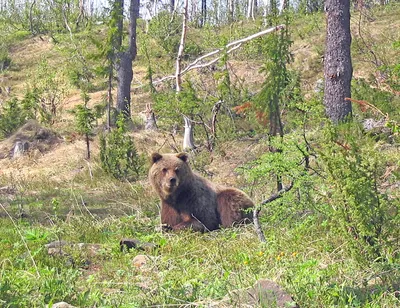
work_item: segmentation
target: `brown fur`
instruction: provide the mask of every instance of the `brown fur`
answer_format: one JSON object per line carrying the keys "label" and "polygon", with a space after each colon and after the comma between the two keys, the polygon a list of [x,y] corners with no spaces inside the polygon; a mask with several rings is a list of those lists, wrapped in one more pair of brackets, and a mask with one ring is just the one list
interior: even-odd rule
{"label": "brown fur", "polygon": [[190,228],[197,231],[209,231],[217,229],[221,226],[224,227],[229,227],[235,224],[250,221],[252,216],[250,212],[243,210],[251,208],[255,205],[245,193],[237,189],[216,185],[192,171],[188,163],[188,157],[186,153],[172,154],[164,154],[154,153],[152,156],[152,165],[149,172],[149,180],[161,199],[161,222],[175,230]]}

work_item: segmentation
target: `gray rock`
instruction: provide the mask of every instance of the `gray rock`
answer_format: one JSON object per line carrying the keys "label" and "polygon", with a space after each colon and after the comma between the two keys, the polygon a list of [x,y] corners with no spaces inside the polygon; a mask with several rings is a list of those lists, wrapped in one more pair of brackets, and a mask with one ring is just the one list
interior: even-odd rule
{"label": "gray rock", "polygon": [[259,306],[264,307],[277,307],[294,308],[299,307],[295,302],[291,296],[287,293],[276,283],[270,280],[262,279],[257,281],[253,287],[247,289],[234,291],[230,296],[231,300],[231,304],[238,307],[255,307]]}
{"label": "gray rock", "polygon": [[[59,302],[54,304],[50,307],[53,308],[76,308],[76,307],[69,304],[65,302]],[[48,304],[47,307],[49,307]]]}
{"label": "gray rock", "polygon": [[125,238],[120,241],[120,250],[121,252],[125,250],[129,251],[131,249],[135,249],[147,251],[150,251],[158,247],[156,244],[143,242],[137,239],[136,239]]}

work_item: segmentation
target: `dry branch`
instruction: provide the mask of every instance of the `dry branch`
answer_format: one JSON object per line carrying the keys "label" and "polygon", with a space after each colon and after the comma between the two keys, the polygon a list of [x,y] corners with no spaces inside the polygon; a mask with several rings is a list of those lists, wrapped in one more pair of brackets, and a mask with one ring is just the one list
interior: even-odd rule
{"label": "dry branch", "polygon": [[181,63],[182,61],[185,44],[187,29],[188,9],[188,0],[185,0],[184,7],[184,11],[182,27],[182,33],[176,61],[176,72],[174,77],[176,78],[176,92],[180,92],[181,88],[182,81],[181,78],[182,74],[181,69]]}
{"label": "dry branch", "polygon": [[260,225],[259,220],[259,214],[262,208],[261,206],[271,202],[283,196],[283,194],[287,192],[293,188],[293,182],[291,182],[288,186],[284,187],[276,193],[272,195],[267,199],[266,199],[259,204],[259,205],[254,208],[253,213],[253,219],[255,227],[255,230],[261,242],[266,242],[266,239]]}
{"label": "dry branch", "polygon": [[180,68],[181,59],[183,51],[183,47],[181,48],[182,44],[182,40],[184,40],[184,35],[186,35],[186,29],[182,35],[181,40],[181,44],[179,49],[177,63],[176,68],[176,74],[163,77],[160,79],[153,82],[153,85],[155,85],[171,79],[176,79],[178,85],[178,78],[181,78],[181,76],[191,70],[206,67],[211,65],[217,62],[222,56],[213,59],[205,63],[199,64],[202,61],[207,58],[214,56],[223,51],[226,50],[227,55],[228,54],[239,48],[242,44],[259,37],[279,30],[284,29],[285,25],[280,25],[259,32],[244,38],[229,43],[223,48],[218,49],[204,55],[200,57],[195,60],[182,70]]}

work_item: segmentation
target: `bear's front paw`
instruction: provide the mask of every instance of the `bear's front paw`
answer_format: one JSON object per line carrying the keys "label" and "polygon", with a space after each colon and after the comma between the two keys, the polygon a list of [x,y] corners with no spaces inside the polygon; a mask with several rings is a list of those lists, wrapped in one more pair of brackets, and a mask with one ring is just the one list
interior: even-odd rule
{"label": "bear's front paw", "polygon": [[169,232],[173,230],[172,226],[171,226],[167,224],[162,224],[161,227],[162,232]]}
{"label": "bear's front paw", "polygon": [[191,224],[184,223],[180,223],[176,225],[171,228],[175,231],[186,229],[191,227]]}

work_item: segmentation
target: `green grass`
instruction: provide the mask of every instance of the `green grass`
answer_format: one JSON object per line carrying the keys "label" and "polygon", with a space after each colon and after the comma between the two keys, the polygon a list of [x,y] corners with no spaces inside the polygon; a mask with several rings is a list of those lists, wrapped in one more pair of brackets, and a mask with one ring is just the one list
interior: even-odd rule
{"label": "green grass", "polygon": [[[30,208],[29,217],[12,220],[2,212],[0,220],[0,300],[3,307],[40,307],[53,302],[64,301],[79,307],[143,307],[177,305],[206,307],[223,299],[229,302],[232,291],[251,286],[259,279],[264,278],[274,280],[289,292],[302,307],[395,307],[400,303],[395,291],[400,273],[398,260],[380,263],[372,262],[362,267],[347,256],[347,243],[339,238],[316,216],[310,215],[299,219],[296,225],[289,227],[283,225],[262,223],[268,243],[260,243],[252,225],[201,234],[188,231],[177,233],[161,233],[158,228],[158,213],[153,202],[149,210],[144,212],[140,205],[124,213],[102,215],[90,212],[92,208],[110,208],[109,197],[119,191],[125,191],[125,195],[113,196],[121,200],[134,202],[135,193],[129,192],[129,186],[103,177],[102,182],[109,185],[103,196],[93,196],[90,191],[97,186],[83,179],[75,186],[88,186],[84,194],[83,189],[58,186],[56,197],[51,183],[47,183],[38,194],[40,201],[33,202],[28,194],[17,198],[19,202],[8,202],[4,199],[0,202],[9,213],[17,213],[17,203]],[[99,243],[103,247],[97,255],[93,256],[85,250],[66,248],[69,257],[56,257],[47,255],[45,244],[56,239],[77,243]],[[119,242],[124,236],[155,244],[159,247],[147,252],[132,250],[128,252],[119,252]],[[132,262],[137,254],[145,254],[151,258],[148,263],[138,268]],[[85,211],[71,196],[72,191],[77,196],[84,196],[87,206]],[[64,213],[74,207],[74,214],[67,219]],[[34,219],[35,210],[41,213],[41,219]],[[135,191],[140,190],[138,183]]]}

